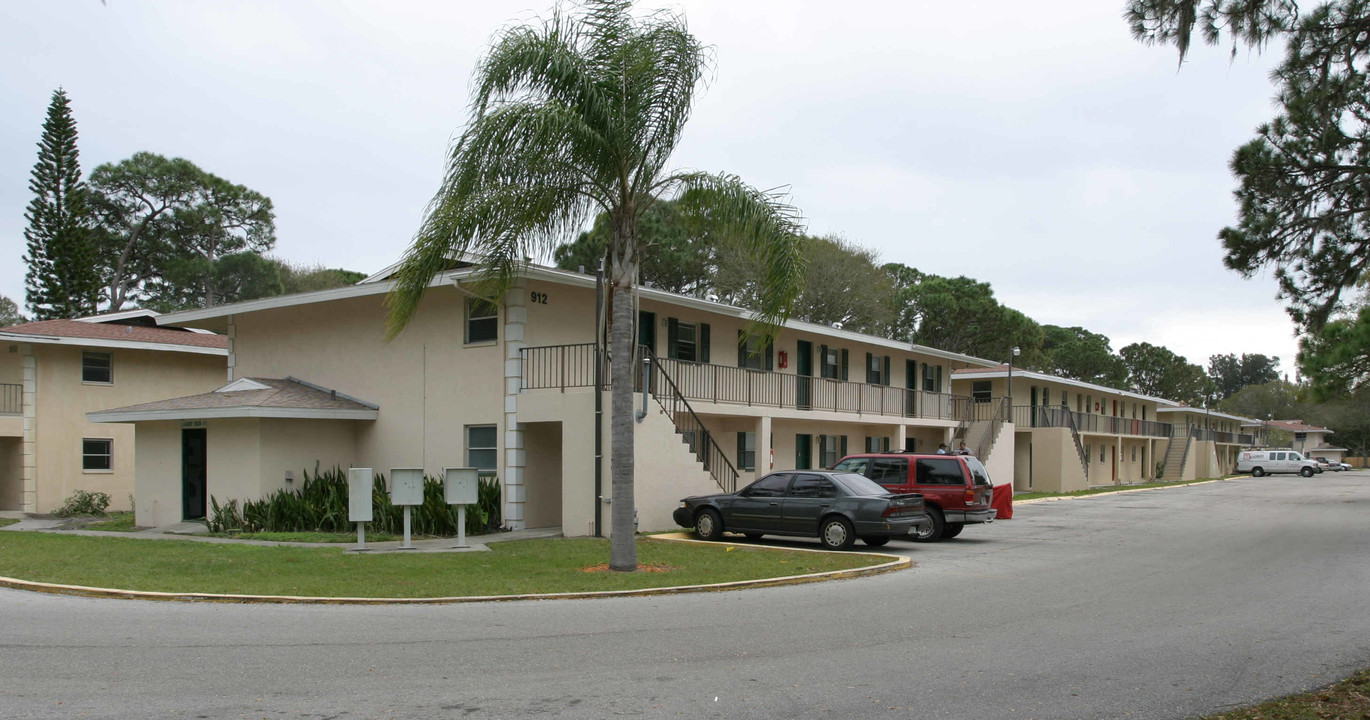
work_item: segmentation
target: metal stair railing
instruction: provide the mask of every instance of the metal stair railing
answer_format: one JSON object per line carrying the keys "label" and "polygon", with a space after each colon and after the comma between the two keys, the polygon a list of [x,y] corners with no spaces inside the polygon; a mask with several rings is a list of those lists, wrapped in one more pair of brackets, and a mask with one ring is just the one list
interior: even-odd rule
{"label": "metal stair railing", "polygon": [[671,420],[677,432],[694,453],[696,458],[724,492],[732,493],[737,490],[739,474],[726,454],[716,442],[668,372],[647,347],[639,346],[640,358],[649,368],[647,379],[648,387],[638,389],[648,393]]}
{"label": "metal stair railing", "polygon": [[984,429],[983,435],[979,438],[974,451],[976,457],[983,462],[987,461],[996,443],[998,435],[1011,411],[1010,398],[1004,396],[999,401],[988,422]]}
{"label": "metal stair railing", "polygon": [[1088,474],[1089,463],[1081,440],[1079,431],[1075,421],[1075,413],[1067,411],[1063,413],[1066,423],[1069,428],[1083,470]]}

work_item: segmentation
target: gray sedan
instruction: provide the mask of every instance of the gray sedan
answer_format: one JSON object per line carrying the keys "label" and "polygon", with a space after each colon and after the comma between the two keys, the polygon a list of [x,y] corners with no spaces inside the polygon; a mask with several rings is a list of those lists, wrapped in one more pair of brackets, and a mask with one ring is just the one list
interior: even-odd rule
{"label": "gray sedan", "polygon": [[921,494],[894,494],[865,477],[852,473],[809,470],[773,472],[735,493],[684,498],[672,517],[681,527],[692,528],[700,539],[717,540],[725,531],[740,533],[753,540],[768,535],[818,537],[823,546],[830,549],[849,549],[859,536],[867,546],[877,547],[886,544],[891,537],[905,536],[930,524]]}

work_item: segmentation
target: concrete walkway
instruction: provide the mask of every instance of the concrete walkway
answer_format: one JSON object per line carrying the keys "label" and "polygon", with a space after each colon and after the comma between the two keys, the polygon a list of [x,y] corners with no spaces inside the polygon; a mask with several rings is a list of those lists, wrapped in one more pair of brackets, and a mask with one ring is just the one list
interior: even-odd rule
{"label": "concrete walkway", "polygon": [[[0,511],[0,518],[19,519],[19,523],[0,528],[0,531],[28,531],[98,537],[112,537],[149,540],[169,540],[242,545],[335,548],[348,552],[360,552],[355,543],[324,543],[290,542],[208,537],[206,525],[201,522],[182,522],[154,528],[130,532],[116,532],[61,528],[70,522],[70,518],[36,517],[17,511]],[[473,552],[488,551],[490,543],[532,539],[555,538],[563,537],[560,527],[521,530],[467,537],[468,547],[456,548],[457,538],[417,538],[412,541],[413,549],[401,549],[402,540],[379,542],[367,542],[365,552],[374,553],[405,552]]]}

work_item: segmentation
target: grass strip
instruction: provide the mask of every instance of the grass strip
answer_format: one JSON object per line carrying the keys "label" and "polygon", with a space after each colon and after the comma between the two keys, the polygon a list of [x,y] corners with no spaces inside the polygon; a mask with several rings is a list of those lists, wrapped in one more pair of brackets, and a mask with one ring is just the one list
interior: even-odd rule
{"label": "grass strip", "polygon": [[142,529],[134,524],[135,513],[131,512],[111,512],[106,520],[86,524],[82,529],[87,530],[119,532],[131,532]]}
{"label": "grass strip", "polygon": [[20,521],[19,519],[11,518],[0,518],[0,528],[19,523]]}
{"label": "grass strip", "polygon": [[[212,537],[281,542],[295,542],[329,544],[327,543],[355,543],[357,539],[356,533],[310,532],[244,532],[240,533],[206,533],[207,536]],[[366,537],[367,542],[382,542],[398,540],[402,537],[383,533],[377,533],[367,532]],[[425,539],[423,536],[414,539]]]}
{"label": "grass strip", "polygon": [[886,558],[854,553],[822,553],[660,541],[638,541],[639,562],[658,571],[629,573],[590,570],[608,561],[608,539],[540,539],[492,543],[490,552],[347,554],[338,549],[216,544],[169,540],[149,541],[108,537],[66,536],[47,533],[6,532],[0,535],[0,575],[31,581],[135,590],[336,597],[341,596],[410,598],[624,590],[749,580],[864,567],[884,563]]}
{"label": "grass strip", "polygon": [[1370,670],[1364,670],[1342,681],[1325,688],[1274,700],[1237,710],[1211,716],[1205,720],[1294,720],[1347,719],[1370,718]]}
{"label": "grass strip", "polygon": [[1202,478],[1188,481],[1158,482],[1105,486],[1064,493],[1036,492],[1014,492],[1013,499],[1017,501],[1045,498],[1072,497],[1086,496],[1146,488],[1160,488],[1187,485],[1210,481],[1214,478]]}

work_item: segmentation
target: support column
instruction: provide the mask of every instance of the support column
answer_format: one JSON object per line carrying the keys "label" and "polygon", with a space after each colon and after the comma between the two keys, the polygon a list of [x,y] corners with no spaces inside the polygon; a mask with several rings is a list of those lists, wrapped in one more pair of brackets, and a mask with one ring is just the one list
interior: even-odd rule
{"label": "support column", "polygon": [[505,451],[504,476],[504,518],[506,525],[513,529],[524,529],[526,525],[525,515],[526,487],[524,483],[526,456],[523,431],[518,421],[517,409],[522,377],[521,352],[525,345],[525,329],[527,321],[527,292],[526,279],[517,279],[504,297],[505,316],[504,337],[506,352],[504,373],[505,383],[504,447]]}
{"label": "support column", "polygon": [[36,404],[37,366],[32,344],[21,345],[22,391],[22,424],[23,428],[22,451],[22,474],[21,507],[24,512],[37,513],[37,449],[36,445],[37,427]]}
{"label": "support column", "polygon": [[905,450],[907,439],[907,427],[902,422],[896,425],[896,429],[891,450],[895,452],[899,452]]}
{"label": "support column", "polygon": [[1123,451],[1122,436],[1117,436],[1115,447],[1115,457],[1114,461],[1115,475],[1112,481],[1116,484],[1121,483],[1123,474]]}
{"label": "support column", "polygon": [[236,325],[234,315],[228,315],[227,320],[226,332],[228,353],[227,360],[227,383],[234,382],[235,376],[236,356],[235,352],[236,338]]}
{"label": "support column", "polygon": [[773,448],[771,443],[772,427],[772,419],[765,414],[757,418],[755,447],[756,451],[756,472],[758,476],[763,475],[773,470],[772,454]]}

